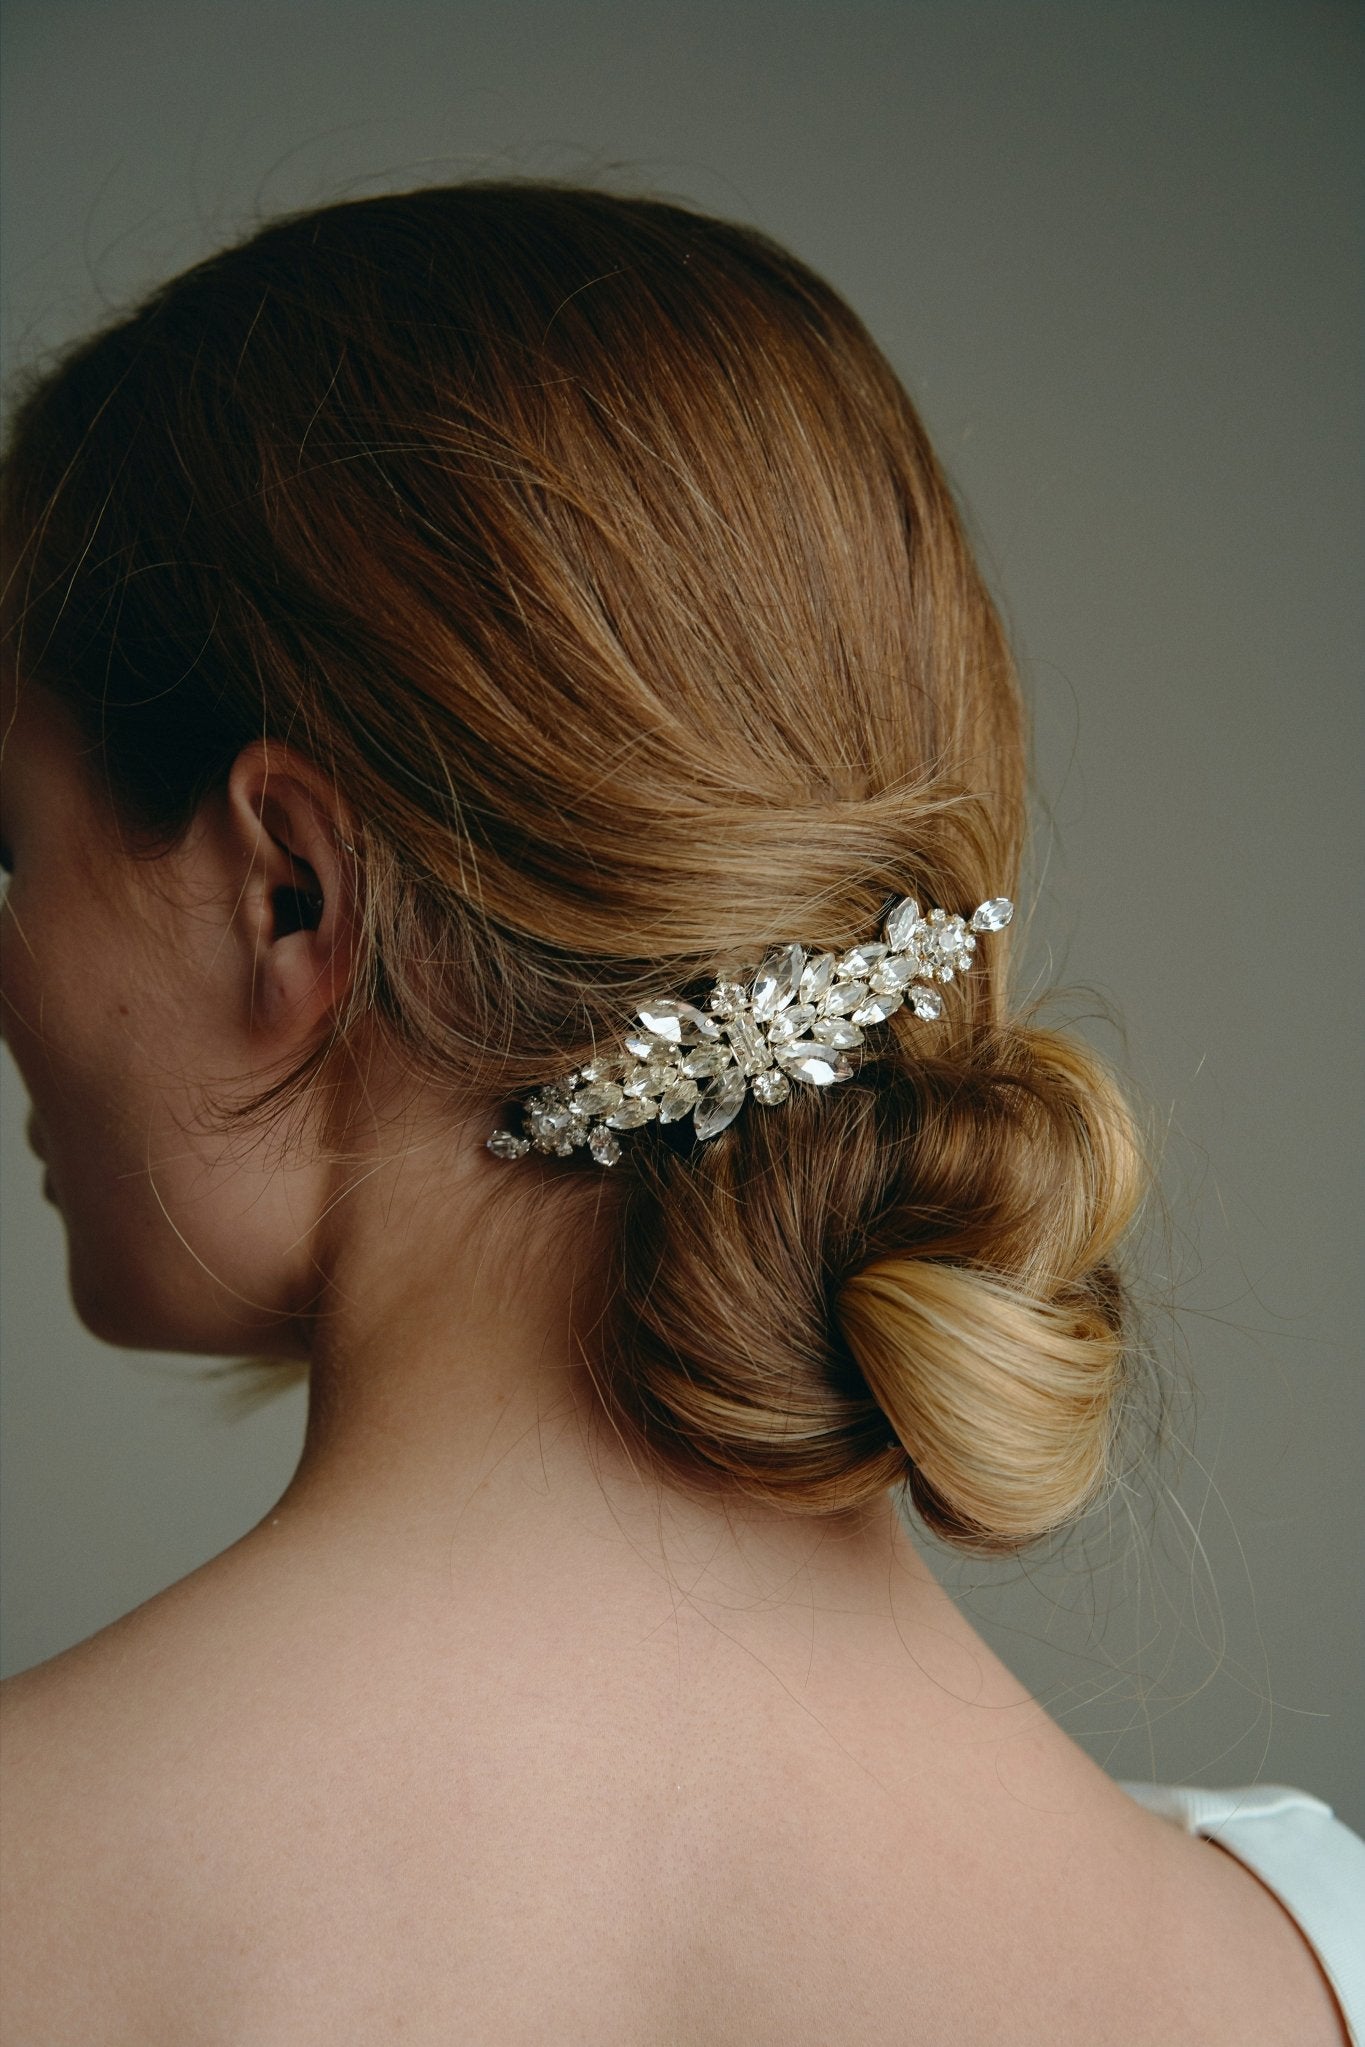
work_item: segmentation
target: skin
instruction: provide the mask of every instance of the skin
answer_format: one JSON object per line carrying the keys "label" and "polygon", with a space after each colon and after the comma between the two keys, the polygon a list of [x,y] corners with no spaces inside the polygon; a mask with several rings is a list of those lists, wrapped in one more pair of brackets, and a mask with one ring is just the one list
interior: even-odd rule
{"label": "skin", "polygon": [[[242,1100],[312,1044],[344,992],[356,957],[344,810],[307,759],[284,746],[246,747],[178,850],[150,866],[127,858],[56,701],[4,678],[3,838],[13,870],[0,920],[3,1034],[32,1099],[29,1132],[66,1230],[71,1297],[85,1326],[115,1346],[307,1362],[311,1405],[299,1469],[272,1513],[221,1556],[87,1642],[5,1686],[5,2041],[293,2044],[349,2038],[539,2040],[548,2036],[678,2046],[833,2040],[1335,2042],[1345,2037],[1326,1985],[1291,1920],[1241,1865],[1137,1809],[1049,1719],[969,1628],[885,1507],[818,1526],[720,1498],[697,1503],[638,1470],[600,1419],[578,1344],[609,1264],[611,1206],[595,1182],[551,1192],[485,1152],[498,1103],[438,1101],[368,1043],[321,1136],[314,1105],[271,1143],[215,1128],[204,1102]],[[294,889],[320,900],[300,924]]]}

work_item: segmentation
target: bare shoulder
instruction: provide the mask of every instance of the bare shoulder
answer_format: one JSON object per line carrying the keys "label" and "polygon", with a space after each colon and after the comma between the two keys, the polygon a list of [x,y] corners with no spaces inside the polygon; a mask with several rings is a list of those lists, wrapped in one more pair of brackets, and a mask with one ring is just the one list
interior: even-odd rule
{"label": "bare shoulder", "polygon": [[672,2047],[811,2047],[849,2036],[872,2043],[938,2038],[1008,2047],[1172,2040],[1338,2047],[1344,2034],[1312,1954],[1283,1908],[1239,1863],[1137,1807],[1047,1722],[1013,1750],[953,1736],[933,1742],[905,1712],[899,1683],[872,1669],[849,1711],[788,1712],[742,1674],[683,1715],[675,1681],[617,1686],[542,1658],[463,1671],[438,1658],[405,1666],[271,1644],[247,1654],[219,1608],[184,1625],[182,1607],[169,1623],[135,1617],[0,1689],[5,1957],[1,2031],[7,2047],[193,2047],[211,2040],[293,2047],[404,2030],[416,2047],[453,2037],[540,2038],[546,2025],[611,2046],[667,2039]]}
{"label": "bare shoulder", "polygon": [[[216,1861],[213,1810],[231,1805],[231,1773],[221,1765],[239,1744],[239,1706],[197,1680],[201,1663],[176,1611],[185,1596],[178,1587],[134,1610],[85,1641],[0,1685],[0,2040],[13,2047],[172,2047],[206,2038],[207,2009],[190,2024],[195,1975],[213,1956],[201,1940]],[[233,1731],[214,1734],[223,1713]]]}
{"label": "bare shoulder", "polygon": [[125,1807],[127,1787],[117,1724],[124,1706],[101,1680],[105,1651],[81,1647],[0,1685],[0,2035],[9,2047],[56,2047],[66,2042],[112,2047],[135,2038],[135,1958],[151,1917],[146,1864],[134,1817]]}
{"label": "bare shoulder", "polygon": [[[1168,2035],[1234,2041],[1253,2040],[1272,2047],[1346,2047],[1348,2033],[1331,1986],[1305,1934],[1272,1890],[1234,1856],[1212,1841],[1186,1834],[1166,1820],[1145,1812],[1141,1814],[1131,1878],[1124,1891],[1136,1903],[1139,1890],[1164,1899],[1165,1939],[1154,1943],[1148,1971],[1154,2010],[1166,2009],[1174,2030]],[[1206,2013],[1194,2031],[1175,2026],[1183,2008],[1188,2018]]]}

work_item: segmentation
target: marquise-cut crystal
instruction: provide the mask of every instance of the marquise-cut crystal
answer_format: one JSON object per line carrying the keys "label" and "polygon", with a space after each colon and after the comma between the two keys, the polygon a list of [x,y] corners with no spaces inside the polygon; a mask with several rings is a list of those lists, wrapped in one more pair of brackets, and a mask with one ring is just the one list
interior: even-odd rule
{"label": "marquise-cut crystal", "polygon": [[660,1099],[659,1120],[664,1123],[678,1120],[689,1112],[697,1101],[700,1092],[696,1081],[685,1075],[679,1075],[666,1087]]}
{"label": "marquise-cut crystal", "polygon": [[698,1079],[719,1073],[732,1062],[729,1047],[721,1042],[700,1044],[686,1052],[681,1061],[681,1068],[684,1073]]}
{"label": "marquise-cut crystal", "polygon": [[872,994],[853,1014],[852,1021],[857,1025],[868,1025],[882,1022],[901,1006],[905,996],[899,991]]}
{"label": "marquise-cut crystal", "polygon": [[738,1061],[745,1074],[754,1075],[771,1064],[772,1055],[769,1051],[762,1032],[750,1017],[740,1015],[726,1024],[725,1029]]}
{"label": "marquise-cut crystal", "polygon": [[852,1048],[864,1042],[864,1033],[853,1021],[842,1017],[830,1017],[817,1020],[811,1027],[811,1036],[821,1042],[844,1049]]}
{"label": "marquise-cut crystal", "polygon": [[645,1060],[660,1056],[669,1056],[674,1048],[673,1042],[652,1032],[633,1032],[624,1037],[625,1048],[638,1059]]}
{"label": "marquise-cut crystal", "polygon": [[664,1089],[677,1075],[678,1070],[671,1062],[661,1059],[651,1059],[640,1066],[628,1076],[623,1084],[623,1093],[629,1097],[660,1095]]}
{"label": "marquise-cut crystal", "polygon": [[923,1019],[930,1020],[938,1018],[942,1015],[943,1002],[941,996],[936,989],[926,984],[917,983],[909,990],[907,1000],[916,1015]]}
{"label": "marquise-cut crystal", "polygon": [[602,1080],[580,1089],[574,1098],[573,1107],[579,1114],[591,1116],[608,1114],[616,1109],[622,1101],[622,1088],[614,1082]]}
{"label": "marquise-cut crystal", "polygon": [[779,1049],[778,1057],[785,1072],[813,1085],[825,1085],[851,1077],[853,1067],[837,1047],[810,1039],[801,1039]]}
{"label": "marquise-cut crystal", "polygon": [[774,1106],[786,1099],[790,1092],[790,1084],[785,1074],[775,1067],[770,1067],[756,1076],[752,1083],[752,1090],[756,1098],[766,1106]]}
{"label": "marquise-cut crystal", "polygon": [[887,944],[877,941],[853,947],[837,961],[836,973],[844,977],[863,977],[886,956],[889,949]]}
{"label": "marquise-cut crystal", "polygon": [[793,998],[805,967],[806,955],[800,945],[790,944],[769,955],[761,965],[753,985],[751,1008],[754,1019],[764,1023]]}
{"label": "marquise-cut crystal", "polygon": [[918,902],[912,897],[905,897],[897,904],[888,915],[884,926],[886,937],[893,952],[902,952],[909,948],[913,940],[914,929],[921,919],[921,911]]}
{"label": "marquise-cut crystal", "polygon": [[652,1097],[642,1095],[626,1098],[618,1109],[609,1115],[606,1120],[613,1129],[624,1129],[636,1127],[654,1118],[658,1113],[658,1102]]}
{"label": "marquise-cut crystal", "polygon": [[792,1003],[777,1013],[769,1026],[768,1043],[773,1046],[791,1040],[801,1035],[813,1021],[816,1015],[816,1007],[810,1003]]}
{"label": "marquise-cut crystal", "polygon": [[912,980],[926,971],[924,964],[915,954],[902,954],[886,958],[871,974],[870,986],[874,993],[889,993],[904,990]]}
{"label": "marquise-cut crystal", "polygon": [[798,1002],[803,1005],[818,1006],[828,991],[836,966],[835,954],[823,953],[809,957],[803,972],[797,995]]}
{"label": "marquise-cut crystal", "polygon": [[487,1147],[496,1156],[503,1159],[517,1159],[525,1155],[530,1149],[529,1140],[506,1130],[500,1129],[494,1131],[486,1141]]}
{"label": "marquise-cut crystal", "polygon": [[976,932],[990,932],[1000,930],[1010,923],[1013,913],[1013,905],[1009,899],[1002,897],[992,899],[980,905],[973,913],[970,921],[972,930]]}
{"label": "marquise-cut crystal", "polygon": [[704,1038],[717,1038],[720,1027],[716,1020],[688,1002],[666,998],[651,999],[635,1013],[649,1031],[673,1044],[690,1044]]}
{"label": "marquise-cut crystal", "polygon": [[856,1010],[869,994],[868,984],[863,980],[846,983],[836,983],[827,994],[823,1007],[825,1015],[837,1015],[848,1014]]}
{"label": "marquise-cut crystal", "polygon": [[597,1162],[604,1165],[612,1165],[620,1159],[621,1148],[618,1140],[611,1130],[604,1127],[598,1127],[591,1132],[588,1139],[588,1148]]}
{"label": "marquise-cut crystal", "polygon": [[746,1093],[745,1078],[738,1068],[731,1067],[728,1072],[715,1079],[704,1090],[693,1112],[693,1124],[697,1137],[705,1139],[716,1134],[733,1120],[743,1105]]}

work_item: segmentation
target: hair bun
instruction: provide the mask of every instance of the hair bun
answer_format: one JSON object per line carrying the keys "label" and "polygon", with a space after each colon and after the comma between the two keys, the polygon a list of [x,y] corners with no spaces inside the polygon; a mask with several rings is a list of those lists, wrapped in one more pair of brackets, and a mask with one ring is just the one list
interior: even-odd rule
{"label": "hair bun", "polygon": [[1082,1046],[1054,1033],[1011,1025],[914,1064],[905,1053],[832,1091],[804,1091],[777,1115],[754,1114],[687,1156],[666,1146],[642,1147],[628,1186],[623,1277],[608,1354],[611,1396],[680,1477],[723,1474],[743,1489],[799,1512],[828,1513],[862,1504],[894,1484],[905,1483],[924,1521],[946,1539],[966,1549],[1012,1551],[1074,1517],[1099,1494],[1108,1475],[1128,1377],[1127,1295],[1110,1255],[1140,1201],[1144,1173],[1130,1115],[1102,1063]]}
{"label": "hair bun", "polygon": [[879,1260],[853,1277],[839,1295],[840,1326],[860,1369],[911,1460],[911,1492],[923,1518],[947,1539],[972,1548],[1014,1548],[1075,1517],[1097,1496],[1105,1481],[1123,1366],[1124,1338],[1110,1310],[1078,1288],[1069,1299],[1046,1300],[990,1272],[906,1255]]}
{"label": "hair bun", "polygon": [[968,1074],[962,1090],[919,1117],[917,1208],[937,1188],[946,1227],[936,1238],[874,1258],[844,1282],[836,1306],[842,1335],[911,1461],[910,1491],[925,1522],[958,1546],[989,1550],[1014,1549],[1073,1519],[1097,1498],[1108,1480],[1128,1376],[1128,1302],[1111,1255],[1142,1197],[1143,1167],[1131,1117],[1112,1079],[1096,1056],[1059,1033],[1016,1026],[995,1040],[995,1070]]}

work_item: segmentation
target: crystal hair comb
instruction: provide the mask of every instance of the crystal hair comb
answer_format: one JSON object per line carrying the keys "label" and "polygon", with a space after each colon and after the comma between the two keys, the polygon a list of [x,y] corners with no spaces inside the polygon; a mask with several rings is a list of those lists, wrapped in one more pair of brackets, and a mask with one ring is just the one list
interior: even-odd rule
{"label": "crystal hair comb", "polygon": [[792,1080],[819,1087],[847,1079],[856,1070],[845,1054],[864,1042],[864,1029],[882,1023],[904,1005],[926,1021],[943,1014],[939,986],[972,969],[978,934],[1001,930],[1012,920],[1013,904],[1004,896],[985,901],[967,918],[935,908],[924,915],[914,897],[898,900],[884,921],[883,938],[836,955],[786,944],[771,952],[750,980],[717,979],[702,1008],[667,996],[648,1001],[635,1013],[638,1027],[624,1037],[620,1053],[599,1058],[531,1092],[521,1106],[523,1134],[499,1128],[485,1142],[497,1157],[511,1161],[533,1150],[563,1156],[584,1145],[599,1164],[612,1165],[621,1157],[618,1133],[656,1119],[666,1124],[692,1114],[695,1136],[710,1139],[736,1118],[749,1091],[766,1107],[786,1100]]}

